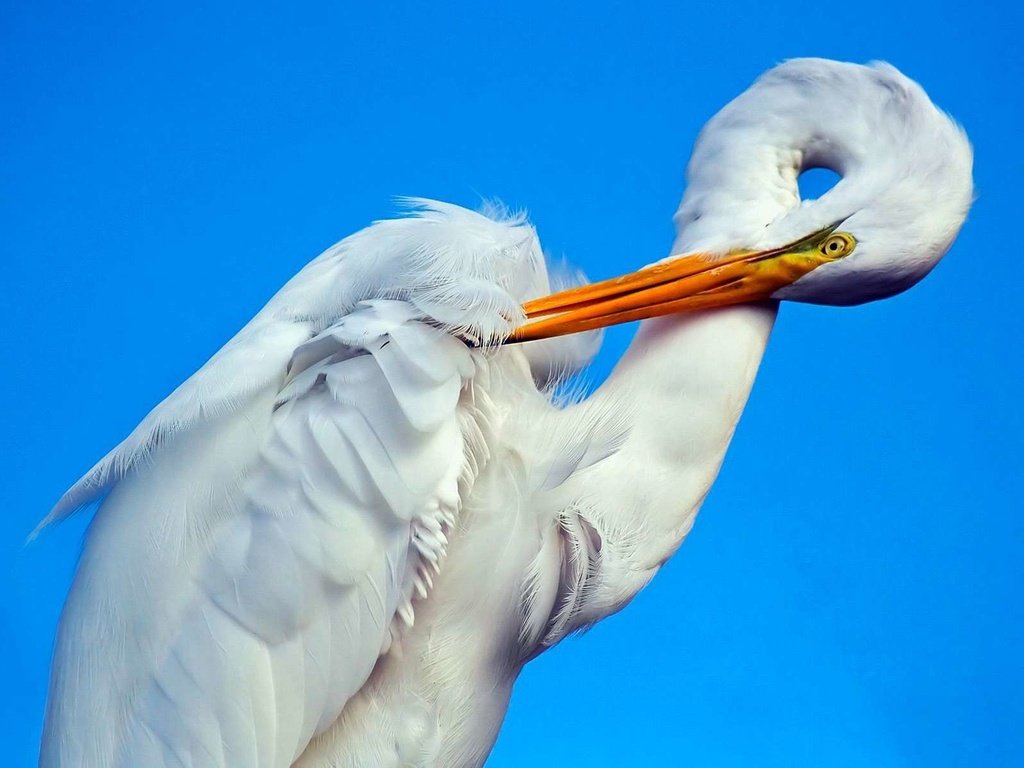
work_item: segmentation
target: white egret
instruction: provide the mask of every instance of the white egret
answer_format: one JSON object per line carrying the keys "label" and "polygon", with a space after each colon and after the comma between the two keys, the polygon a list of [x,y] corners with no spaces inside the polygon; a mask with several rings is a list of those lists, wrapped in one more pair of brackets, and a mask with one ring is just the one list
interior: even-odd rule
{"label": "white egret", "polygon": [[[551,289],[535,232],[524,222],[424,201],[412,217],[377,223],[335,245],[299,272],[235,338],[143,420],[136,430],[64,495],[48,521],[99,500],[59,628],[41,756],[43,766],[480,766],[492,748],[520,668],[545,648],[627,605],[680,545],[712,483],[754,380],[781,299],[851,305],[902,291],[925,275],[951,246],[972,201],[971,150],[962,130],[893,67],[795,59],[768,72],[708,123],[695,145],[671,257],[633,275],[540,298]],[[583,402],[557,406],[539,381],[584,362],[594,347],[587,335],[552,336],[648,317],[608,381]],[[842,179],[819,200],[800,202],[796,178],[815,165],[832,168]]]}

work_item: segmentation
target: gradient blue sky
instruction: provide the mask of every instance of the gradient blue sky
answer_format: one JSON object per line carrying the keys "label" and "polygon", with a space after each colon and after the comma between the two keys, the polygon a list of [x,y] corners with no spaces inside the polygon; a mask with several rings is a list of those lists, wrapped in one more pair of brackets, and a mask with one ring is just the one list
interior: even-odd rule
{"label": "gradient blue sky", "polygon": [[[894,62],[964,123],[976,147],[978,201],[952,254],[921,286],[893,300],[853,309],[786,306],[719,481],[681,552],[626,611],[542,657],[525,671],[490,765],[1024,766],[1022,411],[1020,236],[1022,13],[1017,2],[688,2],[672,10],[643,5],[507,3],[495,7],[379,4],[256,9],[252,3],[154,4],[55,3],[41,0],[0,9],[0,227],[4,264],[0,448],[5,470],[0,521],[0,632],[7,660],[0,724],[4,765],[32,764],[40,729],[52,637],[86,522],[78,518],[25,547],[23,539],[60,493],[240,327],[290,274],[331,242],[393,211],[392,195],[424,195],[475,206],[484,195],[529,209],[546,247],[601,278],[665,255],[688,150],[702,122],[773,62],[799,55]],[[610,333],[594,374],[605,372],[628,341],[628,329]]]}

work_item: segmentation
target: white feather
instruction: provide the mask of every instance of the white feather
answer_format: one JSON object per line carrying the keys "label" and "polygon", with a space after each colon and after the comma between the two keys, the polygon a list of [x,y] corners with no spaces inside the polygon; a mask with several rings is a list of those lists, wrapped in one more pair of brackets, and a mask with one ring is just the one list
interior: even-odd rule
{"label": "white feather", "polygon": [[442,560],[463,499],[488,458],[481,396],[471,386],[489,352],[469,348],[460,335],[489,346],[521,322],[521,300],[548,287],[537,235],[521,217],[501,222],[442,202],[414,201],[418,209],[408,218],[379,222],[323,253],[281,290],[243,331],[139,424],[138,428],[64,496],[43,524],[102,498],[61,626],[42,762],[46,765],[136,765],[141,754],[153,765],[290,765],[340,715],[347,700],[364,684],[383,648],[415,622],[413,595],[426,596]]}

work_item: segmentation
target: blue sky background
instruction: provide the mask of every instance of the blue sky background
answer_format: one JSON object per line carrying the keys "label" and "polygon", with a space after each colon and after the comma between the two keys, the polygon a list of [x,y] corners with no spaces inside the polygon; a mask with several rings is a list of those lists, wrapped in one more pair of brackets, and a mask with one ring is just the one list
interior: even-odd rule
{"label": "blue sky background", "polygon": [[[24,538],[62,491],[235,332],[290,275],[327,245],[393,210],[392,195],[424,195],[476,206],[483,195],[528,208],[547,248],[602,278],[666,255],[685,161],[700,124],[774,62],[797,55],[894,62],[964,123],[976,147],[977,204],[953,252],[923,284],[894,300],[853,309],[786,306],[718,484],[681,552],[626,611],[540,658],[525,671],[490,765],[1024,766],[1022,386],[1020,244],[1022,13],[1017,2],[690,2],[676,6],[509,3],[493,6],[349,4],[257,9],[251,3],[186,5],[37,2],[0,6],[0,242],[4,262],[0,449],[6,474],[0,492],[0,635],[6,651],[0,738],[6,766],[35,762],[52,637],[86,522],[78,518],[25,547]],[[603,376],[628,341],[629,330],[610,332],[594,373]]]}

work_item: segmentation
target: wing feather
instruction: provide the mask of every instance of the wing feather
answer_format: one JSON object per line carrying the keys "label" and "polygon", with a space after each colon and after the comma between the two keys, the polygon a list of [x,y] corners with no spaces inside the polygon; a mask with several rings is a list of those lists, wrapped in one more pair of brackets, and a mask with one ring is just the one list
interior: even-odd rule
{"label": "wing feather", "polygon": [[92,766],[287,766],[337,718],[401,626],[413,622],[412,590],[424,590],[445,549],[445,532],[488,454],[487,396],[473,381],[487,366],[453,331],[488,340],[509,331],[524,293],[545,280],[536,236],[521,221],[499,222],[440,203],[416,218],[379,223],[323,254],[286,286],[243,332],[147,417],[131,435],[69,491],[47,519],[57,519],[90,500],[102,499],[62,621],[55,661],[41,765]]}

